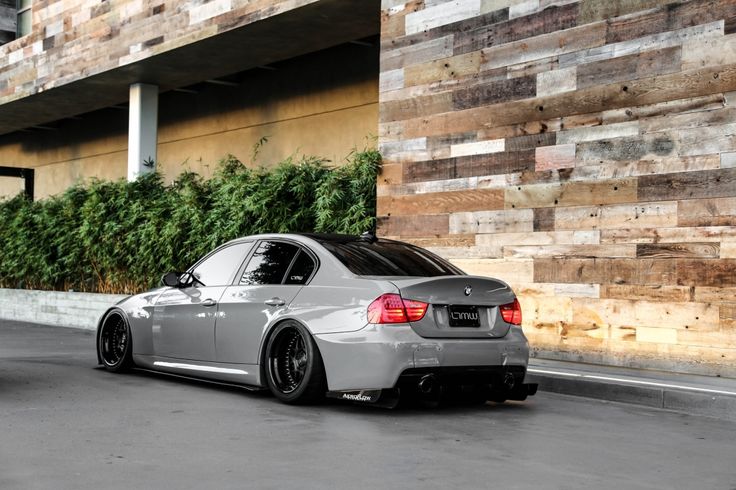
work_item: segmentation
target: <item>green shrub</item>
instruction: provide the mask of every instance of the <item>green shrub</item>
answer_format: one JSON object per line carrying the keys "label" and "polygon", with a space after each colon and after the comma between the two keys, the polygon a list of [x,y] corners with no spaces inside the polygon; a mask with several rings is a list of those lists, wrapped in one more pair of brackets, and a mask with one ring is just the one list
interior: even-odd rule
{"label": "green shrub", "polygon": [[375,186],[381,157],[375,149],[352,153],[346,166],[330,167],[323,159],[304,157],[298,161],[289,159],[269,171],[249,169],[233,156],[224,158],[212,180],[204,180],[194,172],[184,172],[170,185],[165,185],[159,173],[148,173],[133,182],[120,181],[110,182],[97,181],[73,186],[61,195],[31,203],[22,196],[0,202],[0,287],[126,293],[134,293],[153,287],[165,271],[185,269],[212,248],[233,238],[257,233],[310,231],[358,234],[375,227]]}

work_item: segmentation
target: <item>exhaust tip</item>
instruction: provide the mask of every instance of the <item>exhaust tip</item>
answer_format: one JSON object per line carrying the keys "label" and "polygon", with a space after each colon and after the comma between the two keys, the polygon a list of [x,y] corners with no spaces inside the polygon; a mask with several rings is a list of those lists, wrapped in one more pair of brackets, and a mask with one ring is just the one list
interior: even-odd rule
{"label": "exhaust tip", "polygon": [[428,394],[432,393],[435,389],[436,385],[436,380],[434,374],[427,374],[422,377],[417,384],[419,391],[424,394]]}
{"label": "exhaust tip", "polygon": [[506,389],[510,390],[513,389],[516,383],[516,379],[512,373],[507,372],[504,376],[503,383]]}

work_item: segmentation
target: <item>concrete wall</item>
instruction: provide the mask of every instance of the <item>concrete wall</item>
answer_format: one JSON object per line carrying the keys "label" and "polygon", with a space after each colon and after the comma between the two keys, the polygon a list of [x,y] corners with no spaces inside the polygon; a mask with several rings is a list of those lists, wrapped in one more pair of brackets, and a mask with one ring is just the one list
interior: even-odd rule
{"label": "concrete wall", "polygon": [[736,3],[731,0],[634,1],[383,0],[379,140],[386,164],[378,181],[380,233],[428,245],[470,273],[502,277],[518,291],[524,312],[524,326],[538,356],[719,374],[736,370],[736,141],[733,135],[736,104]]}
{"label": "concrete wall", "polygon": [[12,320],[64,327],[71,327],[95,330],[97,322],[101,315],[111,306],[127,296],[117,295],[26,290],[0,289],[0,318],[7,320]]}
{"label": "concrete wall", "polygon": [[[378,47],[347,44],[275,64],[272,70],[255,69],[243,75],[240,85],[232,87],[202,83],[193,87],[197,93],[167,92],[160,95],[158,166],[168,181],[184,170],[192,170],[209,177],[222,157],[230,152],[245,162],[250,161],[254,144],[264,135],[270,139],[262,148],[257,164],[266,165],[275,163],[295,153],[327,157],[339,164],[354,147],[364,148],[367,137],[376,133],[378,117]],[[41,198],[61,192],[77,181],[94,177],[107,180],[125,178],[127,170],[127,108],[106,109],[59,122],[53,129],[39,129],[0,136],[0,164],[36,168],[36,197]],[[14,195],[22,189],[22,179],[0,179],[0,196]]]}

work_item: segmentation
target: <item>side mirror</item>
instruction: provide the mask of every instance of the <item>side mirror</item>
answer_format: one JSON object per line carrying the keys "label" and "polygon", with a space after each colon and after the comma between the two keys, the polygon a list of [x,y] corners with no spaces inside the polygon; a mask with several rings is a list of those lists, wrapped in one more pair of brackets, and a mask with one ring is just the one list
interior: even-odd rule
{"label": "side mirror", "polygon": [[179,276],[178,281],[178,287],[183,288],[188,288],[192,286],[196,279],[192,273],[186,272]]}
{"label": "side mirror", "polygon": [[165,286],[172,287],[179,287],[179,274],[176,272],[169,272],[162,277],[161,281]]}

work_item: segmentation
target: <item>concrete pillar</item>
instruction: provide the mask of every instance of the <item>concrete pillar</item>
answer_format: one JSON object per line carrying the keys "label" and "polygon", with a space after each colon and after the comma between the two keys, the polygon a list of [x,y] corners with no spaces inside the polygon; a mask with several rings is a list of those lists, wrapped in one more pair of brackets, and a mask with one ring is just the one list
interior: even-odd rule
{"label": "concrete pillar", "polygon": [[153,171],[155,168],[157,144],[158,89],[156,85],[138,83],[130,85],[129,98],[129,129],[128,152],[128,180],[133,181],[141,174]]}

